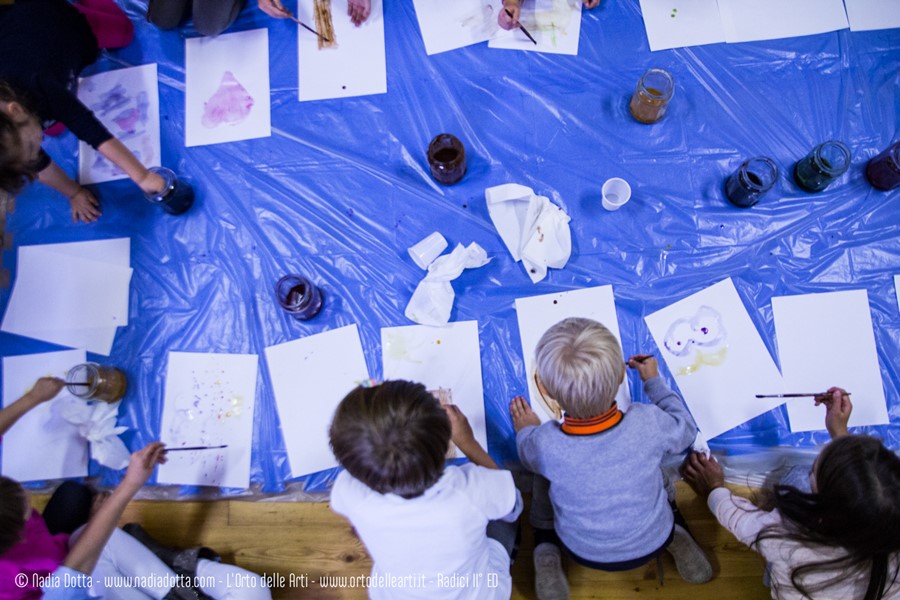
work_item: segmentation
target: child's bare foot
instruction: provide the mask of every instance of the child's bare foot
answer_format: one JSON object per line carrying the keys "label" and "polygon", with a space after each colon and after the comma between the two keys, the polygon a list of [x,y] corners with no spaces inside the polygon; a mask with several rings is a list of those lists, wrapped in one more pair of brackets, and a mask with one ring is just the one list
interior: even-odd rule
{"label": "child's bare foot", "polygon": [[528,426],[537,426],[541,425],[540,419],[532,409],[525,399],[521,396],[517,396],[510,402],[510,413],[512,418],[515,431],[517,432]]}

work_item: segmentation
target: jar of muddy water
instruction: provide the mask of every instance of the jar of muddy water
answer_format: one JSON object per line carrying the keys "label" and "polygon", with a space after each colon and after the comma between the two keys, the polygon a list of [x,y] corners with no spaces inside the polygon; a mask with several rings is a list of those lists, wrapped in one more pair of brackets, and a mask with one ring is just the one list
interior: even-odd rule
{"label": "jar of muddy water", "polygon": [[667,71],[653,68],[647,71],[639,80],[629,106],[631,114],[636,121],[646,124],[652,124],[662,119],[666,112],[668,104],[674,93],[674,81],[672,77]]}
{"label": "jar of muddy water", "polygon": [[95,400],[113,403],[123,398],[127,391],[127,378],[124,372],[115,367],[101,365],[94,363],[83,363],[72,367],[68,372],[66,378],[66,385],[68,392],[77,397],[87,400]]}

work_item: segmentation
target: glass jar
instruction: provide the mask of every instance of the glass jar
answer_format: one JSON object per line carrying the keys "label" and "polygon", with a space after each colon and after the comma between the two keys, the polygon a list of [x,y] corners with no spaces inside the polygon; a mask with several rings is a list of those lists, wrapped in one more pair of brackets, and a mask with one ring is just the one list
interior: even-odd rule
{"label": "glass jar", "polygon": [[767,157],[754,157],[744,161],[741,165],[726,181],[725,190],[728,200],[738,207],[746,208],[755,205],[763,195],[767,193],[774,185],[778,177],[778,169],[774,161]]}
{"label": "glass jar", "polygon": [[149,171],[162,177],[164,181],[164,187],[159,193],[145,193],[145,198],[149,201],[160,206],[167,213],[177,215],[184,213],[193,205],[195,195],[193,188],[187,183],[178,179],[173,171],[164,167],[150,167]]}
{"label": "glass jar", "polygon": [[850,166],[851,156],[849,148],[840,141],[830,140],[816,146],[807,156],[796,163],[794,171],[794,178],[799,187],[808,192],[817,192],[823,190],[833,181],[845,173]]}
{"label": "glass jar", "polygon": [[323,304],[322,291],[309,280],[303,276],[290,274],[283,277],[276,283],[275,290],[276,298],[280,306],[297,320],[310,320],[319,313]]}
{"label": "glass jar", "polygon": [[887,191],[896,188],[900,185],[900,141],[898,141],[870,160],[867,165],[866,172],[866,177],[870,184],[877,189]]}
{"label": "glass jar", "polygon": [[125,373],[116,367],[104,366],[94,363],[82,363],[71,368],[66,375],[66,385],[68,392],[77,397],[87,400],[97,400],[112,403],[122,399],[127,391],[128,382]]}
{"label": "glass jar", "polygon": [[444,185],[452,185],[458,182],[466,174],[467,166],[465,148],[459,139],[450,134],[439,134],[430,141],[427,151],[427,158],[432,176],[435,180]]}
{"label": "glass jar", "polygon": [[646,124],[652,124],[662,119],[666,112],[668,104],[674,93],[674,82],[672,77],[667,71],[660,69],[650,69],[639,80],[629,106],[631,114],[636,121]]}

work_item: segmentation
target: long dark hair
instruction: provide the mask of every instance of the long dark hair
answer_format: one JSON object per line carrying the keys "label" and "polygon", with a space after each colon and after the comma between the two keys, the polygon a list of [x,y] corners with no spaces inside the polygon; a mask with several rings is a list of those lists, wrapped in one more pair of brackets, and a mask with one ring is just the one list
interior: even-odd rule
{"label": "long dark hair", "polygon": [[[806,545],[839,548],[845,551],[847,556],[796,566],[791,573],[792,584],[803,595],[809,597],[844,578],[847,572],[869,573],[869,582],[863,600],[880,600],[892,585],[898,583],[898,567],[891,568],[892,559],[900,550],[900,459],[876,438],[856,435],[837,438],[825,447],[819,456],[815,474],[816,492],[806,493],[790,486],[777,485],[769,496],[766,508],[778,509],[783,519],[784,528],[770,527],[761,531],[754,543],[755,547],[764,539],[786,539]],[[841,569],[845,574],[815,585],[804,585],[803,581],[808,576],[819,572]]]}

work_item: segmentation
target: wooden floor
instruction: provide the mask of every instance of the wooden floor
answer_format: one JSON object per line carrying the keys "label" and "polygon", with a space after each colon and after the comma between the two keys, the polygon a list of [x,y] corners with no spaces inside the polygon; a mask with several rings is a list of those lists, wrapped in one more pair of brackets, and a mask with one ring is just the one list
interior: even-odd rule
{"label": "wooden floor", "polygon": [[[228,561],[270,577],[283,578],[272,590],[275,599],[360,599],[368,597],[362,589],[329,589],[320,585],[320,577],[368,575],[371,563],[362,544],[355,537],[348,522],[331,512],[327,503],[221,501],[217,502],[192,502],[134,501],[121,522],[137,521],[162,542],[183,546],[202,544],[215,548]],[[712,558],[715,574],[713,581],[703,585],[687,585],[677,575],[671,557],[664,555],[665,579],[662,588],[657,581],[655,564],[623,573],[604,573],[569,564],[568,571],[572,599],[664,598],[673,600],[766,599],[770,595],[761,583],[762,563],[758,556],[741,545],[713,519],[705,505],[685,485],[678,483],[678,503],[699,542]],[[532,568],[532,542],[530,529],[526,526],[518,559],[512,569],[514,584],[513,599],[534,599]],[[35,497],[35,505],[41,509],[47,498]]]}

